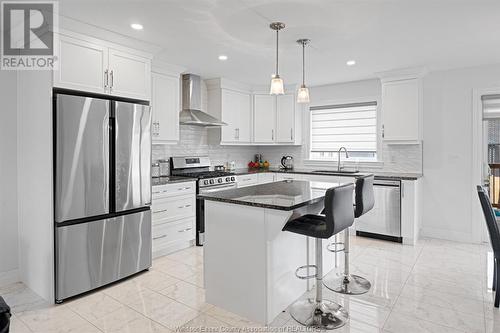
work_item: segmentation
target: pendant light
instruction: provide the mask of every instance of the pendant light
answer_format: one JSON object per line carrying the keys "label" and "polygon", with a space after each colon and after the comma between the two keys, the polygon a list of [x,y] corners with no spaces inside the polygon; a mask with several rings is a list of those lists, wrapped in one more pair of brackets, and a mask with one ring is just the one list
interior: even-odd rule
{"label": "pendant light", "polygon": [[285,24],[280,22],[274,22],[269,25],[271,29],[276,31],[276,71],[271,81],[270,92],[271,95],[279,95],[284,94],[284,86],[283,81],[279,75],[279,65],[278,59],[279,37],[279,32],[280,30],[285,28]]}
{"label": "pendant light", "polygon": [[309,91],[305,84],[305,46],[311,41],[308,39],[300,39],[296,42],[301,45],[302,45],[302,84],[297,93],[297,103],[308,103],[310,102]]}

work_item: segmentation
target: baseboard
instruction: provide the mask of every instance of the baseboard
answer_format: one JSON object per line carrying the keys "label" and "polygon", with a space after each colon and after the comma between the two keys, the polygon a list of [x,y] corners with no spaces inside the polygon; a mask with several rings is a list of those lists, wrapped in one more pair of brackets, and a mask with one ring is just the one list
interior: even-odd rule
{"label": "baseboard", "polygon": [[4,272],[0,272],[0,287],[14,283],[19,282],[20,282],[20,277],[18,269],[13,270]]}
{"label": "baseboard", "polygon": [[435,228],[423,227],[420,231],[420,238],[433,238],[446,240],[460,242],[479,244],[481,243],[481,241],[472,239],[471,233],[447,230],[448,229],[441,229]]}
{"label": "baseboard", "polygon": [[167,255],[181,250],[189,247],[194,246],[194,241],[181,241],[177,242],[173,242],[162,248],[153,250],[153,251],[152,255],[153,259]]}

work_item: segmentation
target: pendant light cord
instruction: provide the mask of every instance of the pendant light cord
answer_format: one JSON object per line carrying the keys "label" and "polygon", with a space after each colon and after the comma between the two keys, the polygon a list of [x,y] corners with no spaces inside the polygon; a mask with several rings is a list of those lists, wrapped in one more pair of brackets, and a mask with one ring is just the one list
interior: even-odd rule
{"label": "pendant light cord", "polygon": [[303,63],[302,65],[303,69],[302,67],[303,73],[303,79],[302,84],[304,87],[305,83],[305,44],[304,42],[302,43],[303,49]]}
{"label": "pendant light cord", "polygon": [[278,54],[279,42],[279,29],[276,30],[277,35],[276,42],[276,72],[275,76],[279,76],[279,70],[278,72],[279,66],[279,58]]}

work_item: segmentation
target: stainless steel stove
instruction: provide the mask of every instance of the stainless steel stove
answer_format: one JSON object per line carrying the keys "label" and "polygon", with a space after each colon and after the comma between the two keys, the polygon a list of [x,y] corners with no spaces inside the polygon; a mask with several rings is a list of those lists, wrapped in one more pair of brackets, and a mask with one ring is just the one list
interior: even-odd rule
{"label": "stainless steel stove", "polygon": [[[223,171],[218,171],[210,170],[210,159],[206,156],[185,156],[183,157],[173,157],[170,159],[171,163],[171,175],[189,177],[198,179],[197,184],[197,194],[202,193],[207,193],[236,188],[236,181],[234,173]],[[196,243],[198,246],[202,246],[204,242],[204,232],[205,228],[204,221],[204,200],[197,200],[196,211],[196,226],[197,230],[196,235]]]}

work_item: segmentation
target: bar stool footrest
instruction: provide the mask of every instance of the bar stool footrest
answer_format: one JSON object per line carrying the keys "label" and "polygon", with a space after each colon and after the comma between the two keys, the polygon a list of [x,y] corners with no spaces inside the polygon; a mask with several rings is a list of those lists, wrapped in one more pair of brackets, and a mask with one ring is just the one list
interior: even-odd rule
{"label": "bar stool footrest", "polygon": [[[295,272],[295,276],[300,279],[309,279],[316,278],[317,276],[317,266],[315,265],[305,265],[297,268]],[[300,272],[301,270],[305,270],[303,269],[314,269],[315,274],[305,275],[301,275]]]}
{"label": "bar stool footrest", "polygon": [[[345,243],[343,242],[334,242],[327,245],[327,249],[328,251],[336,253],[345,251]],[[337,245],[337,246],[341,245],[343,246],[342,248],[335,250],[335,246]]]}

